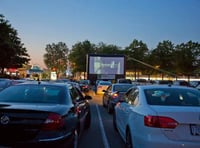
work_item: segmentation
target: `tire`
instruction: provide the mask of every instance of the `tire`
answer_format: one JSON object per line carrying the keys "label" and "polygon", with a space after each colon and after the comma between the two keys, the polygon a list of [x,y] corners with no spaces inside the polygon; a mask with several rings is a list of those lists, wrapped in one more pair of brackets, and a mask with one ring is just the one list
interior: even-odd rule
{"label": "tire", "polygon": [[125,147],[128,148],[133,148],[132,139],[131,134],[129,128],[126,133],[126,138]]}
{"label": "tire", "polygon": [[86,129],[90,128],[91,122],[91,115],[90,111],[89,111],[86,117],[84,128]]}
{"label": "tire", "polygon": [[[53,147],[66,148],[66,147],[73,148],[78,148],[78,140],[79,138],[77,129],[75,129],[73,135],[73,140],[71,144],[69,146],[68,143],[63,143],[63,144],[59,146],[55,146]],[[51,147],[52,147],[52,145],[48,146]]]}
{"label": "tire", "polygon": [[77,148],[78,146],[78,142],[79,136],[77,130],[75,130],[74,133],[74,139],[73,143],[72,148]]}

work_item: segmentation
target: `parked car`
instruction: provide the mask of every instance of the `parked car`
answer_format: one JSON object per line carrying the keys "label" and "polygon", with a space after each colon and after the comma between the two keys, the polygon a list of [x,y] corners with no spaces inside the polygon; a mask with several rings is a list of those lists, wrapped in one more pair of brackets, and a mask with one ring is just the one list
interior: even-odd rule
{"label": "parked car", "polygon": [[130,79],[120,78],[121,79],[117,79],[116,83],[125,83],[132,84],[132,81]]}
{"label": "parked car", "polygon": [[193,81],[189,81],[190,86],[196,88],[200,83],[200,81],[198,80],[191,80]]}
{"label": "parked car", "polygon": [[189,82],[184,80],[175,80],[174,82],[173,80],[173,85],[178,85],[182,86],[191,87]]}
{"label": "parked car", "polygon": [[56,147],[77,147],[78,140],[83,130],[90,127],[91,114],[90,116],[90,106],[88,100],[93,98],[90,96],[83,96],[81,92],[77,88],[70,84],[55,83],[39,82],[30,82],[28,83],[22,83],[11,86],[1,91],[0,96],[0,130],[1,132],[0,145],[4,146],[25,147],[41,147],[45,146]]}
{"label": "parked car", "polygon": [[159,85],[167,84],[172,85],[173,83],[173,81],[171,80],[154,80],[153,84],[161,84]]}
{"label": "parked car", "polygon": [[198,90],[200,90],[200,84],[198,84],[195,88]]}
{"label": "parked car", "polygon": [[1,91],[6,88],[12,85],[13,85],[12,80],[4,78],[0,78],[0,91]]}
{"label": "parked car", "polygon": [[80,80],[79,83],[80,87],[82,91],[89,91],[90,87],[90,80]]}
{"label": "parked car", "polygon": [[181,86],[167,85],[147,85],[139,86],[141,85],[130,88],[126,93],[123,98],[125,100],[116,104],[113,115],[113,126],[119,133],[126,144],[126,147],[133,148],[172,148],[179,148],[183,147],[192,148],[199,148],[200,146],[200,91],[194,88]]}
{"label": "parked car", "polygon": [[125,83],[115,83],[111,85],[105,90],[103,90],[104,92],[102,99],[103,102],[102,103],[104,107],[108,107],[107,108],[108,113],[112,113],[114,108],[114,107],[116,104],[121,98],[126,91],[130,88],[134,86],[133,84]]}
{"label": "parked car", "polygon": [[104,94],[103,90],[106,90],[108,87],[109,86],[112,84],[110,81],[99,81],[98,85],[97,83],[96,93],[97,95],[101,95]]}

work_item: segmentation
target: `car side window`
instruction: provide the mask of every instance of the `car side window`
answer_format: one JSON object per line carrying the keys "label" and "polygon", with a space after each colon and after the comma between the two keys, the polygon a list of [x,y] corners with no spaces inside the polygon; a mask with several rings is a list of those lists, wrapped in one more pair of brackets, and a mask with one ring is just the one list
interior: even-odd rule
{"label": "car side window", "polygon": [[132,105],[136,105],[138,102],[138,98],[139,92],[137,88],[136,90],[132,91],[128,97],[128,103]]}
{"label": "car side window", "polygon": [[79,94],[78,90],[74,87],[73,86],[70,90],[70,94],[72,99],[74,103],[80,100],[81,98],[82,100],[82,96]]}

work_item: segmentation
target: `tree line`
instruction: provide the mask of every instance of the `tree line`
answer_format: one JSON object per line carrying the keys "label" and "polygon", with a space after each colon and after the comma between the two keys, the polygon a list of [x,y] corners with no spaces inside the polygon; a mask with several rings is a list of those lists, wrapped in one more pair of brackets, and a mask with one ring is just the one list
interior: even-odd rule
{"label": "tree line", "polygon": [[[53,70],[60,74],[65,73],[66,69],[70,67],[73,73],[86,71],[86,55],[91,53],[94,54],[122,54],[126,56],[126,71],[139,71],[146,75],[151,75],[156,73],[160,73],[164,75],[181,76],[179,75],[190,76],[199,76],[200,72],[200,44],[197,42],[189,41],[185,43],[181,43],[176,45],[169,40],[163,40],[157,44],[156,48],[152,49],[148,48],[147,44],[140,40],[134,39],[130,44],[123,48],[112,44],[106,44],[102,42],[96,44],[92,43],[88,40],[76,43],[69,49],[67,45],[63,42],[47,44],[45,50],[45,54],[43,55],[43,59],[46,66],[49,70]],[[30,57],[26,49],[18,36],[17,31],[10,25],[8,20],[5,20],[4,16],[0,14],[0,48],[1,52],[0,57],[0,69],[2,73],[5,68],[16,67],[16,68],[20,67],[24,64],[28,64]]]}
{"label": "tree line", "polygon": [[[72,50],[69,50],[65,43],[61,42],[57,44],[47,45],[46,48],[46,52],[47,52],[44,56],[44,61],[48,68],[52,68],[52,61],[58,62],[66,60],[70,61],[73,73],[86,71],[86,55],[91,53],[94,54],[122,54],[126,56],[126,71],[132,71],[136,72],[139,71],[146,75],[150,75],[160,73],[163,75],[178,76],[199,76],[200,70],[200,44],[197,42],[190,41],[176,45],[170,41],[166,40],[159,42],[155,49],[150,50],[144,42],[140,40],[134,39],[127,47],[123,48],[117,46],[112,44],[108,45],[102,42],[96,45],[87,40],[83,41],[84,42],[79,42],[72,46]],[[58,68],[59,72],[59,66],[65,66],[64,70],[68,66],[66,61],[62,65],[56,66],[57,64],[53,65]],[[59,56],[59,53],[63,53],[60,55],[65,55],[65,57]],[[58,47],[63,50],[60,52]],[[54,56],[56,52],[58,55]],[[61,57],[60,59],[56,57]]]}

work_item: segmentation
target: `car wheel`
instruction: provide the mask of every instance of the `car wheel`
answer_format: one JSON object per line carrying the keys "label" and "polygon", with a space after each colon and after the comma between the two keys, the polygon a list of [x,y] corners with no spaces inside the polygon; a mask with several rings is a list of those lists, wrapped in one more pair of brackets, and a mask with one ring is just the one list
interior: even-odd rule
{"label": "car wheel", "polygon": [[73,144],[72,148],[77,148],[78,146],[78,140],[79,136],[77,130],[75,130],[74,133],[74,137]]}
{"label": "car wheel", "polygon": [[118,132],[117,126],[116,123],[116,114],[114,109],[113,114],[113,126],[116,132],[117,131]]}
{"label": "car wheel", "polygon": [[[65,147],[74,148],[78,148],[78,139],[79,137],[77,129],[75,129],[73,135],[73,140],[71,144],[69,146],[67,142],[63,143],[60,147],[59,145],[59,148],[67,148]],[[58,147],[57,145],[56,147]],[[50,146],[51,148],[51,145]]]}
{"label": "car wheel", "polygon": [[89,111],[86,117],[85,124],[85,129],[88,129],[90,127],[91,123],[91,115],[90,111]]}
{"label": "car wheel", "polygon": [[131,134],[129,128],[126,133],[126,140],[125,147],[128,148],[133,148]]}

